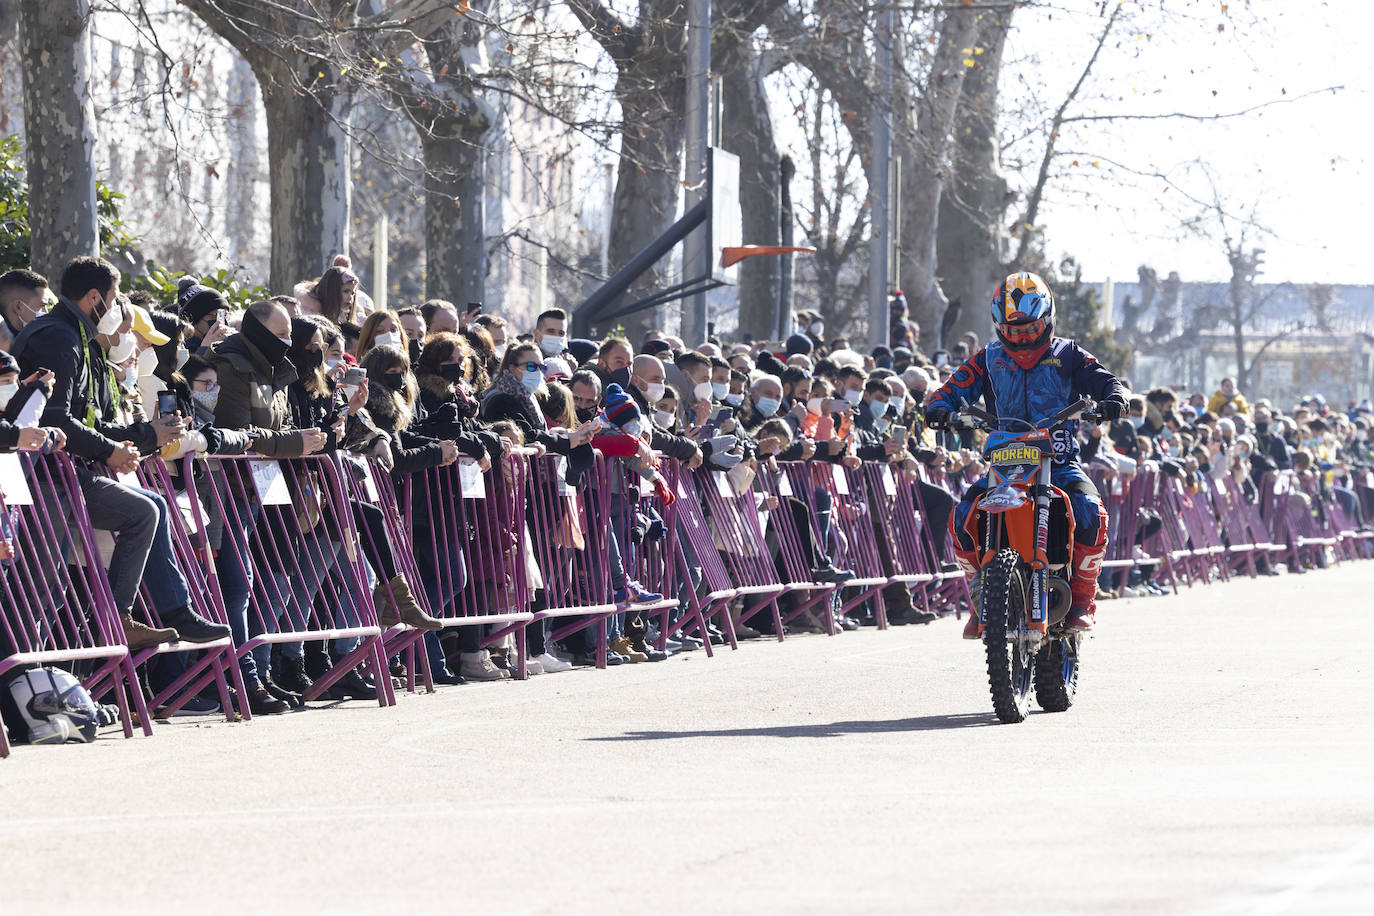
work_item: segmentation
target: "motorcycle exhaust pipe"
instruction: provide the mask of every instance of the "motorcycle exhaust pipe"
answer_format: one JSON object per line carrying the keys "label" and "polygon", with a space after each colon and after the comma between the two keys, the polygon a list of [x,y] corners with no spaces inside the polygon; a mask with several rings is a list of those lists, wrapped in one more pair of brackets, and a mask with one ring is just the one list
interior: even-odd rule
{"label": "motorcycle exhaust pipe", "polygon": [[1047,588],[1049,600],[1049,625],[1059,624],[1067,616],[1072,604],[1072,594],[1068,581],[1062,578],[1052,576],[1047,578]]}

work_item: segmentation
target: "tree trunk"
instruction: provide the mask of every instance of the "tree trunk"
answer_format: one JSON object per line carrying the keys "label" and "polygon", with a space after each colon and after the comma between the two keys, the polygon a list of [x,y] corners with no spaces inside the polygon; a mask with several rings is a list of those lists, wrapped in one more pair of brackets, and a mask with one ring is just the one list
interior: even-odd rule
{"label": "tree trunk", "polygon": [[482,143],[485,128],[474,128],[467,131],[446,119],[421,129],[420,134],[426,170],[425,232],[426,246],[426,296],[462,304],[471,301],[484,301],[488,261],[485,228],[485,208],[486,150]]}
{"label": "tree trunk", "polygon": [[935,341],[947,301],[936,275],[936,246],[942,188],[946,176],[949,141],[965,76],[970,68],[963,63],[977,33],[980,13],[972,8],[953,7],[946,12],[939,28],[939,39],[926,91],[919,100],[912,97],[912,87],[904,80],[897,80],[894,95],[894,144],[902,157],[900,282],[915,320],[919,323],[923,342]]}
{"label": "tree trunk", "polygon": [[[351,197],[349,142],[345,128],[350,99],[323,89],[315,96],[292,87],[293,81],[283,57],[262,58],[256,66],[266,112],[271,183],[271,213],[272,243],[270,282],[273,291],[288,293],[295,283],[321,274],[334,254],[348,252]],[[296,62],[302,85],[331,81],[326,64],[300,57]]]}
{"label": "tree trunk", "polygon": [[[685,141],[683,59],[680,47],[675,55],[665,51],[657,60],[647,52],[623,64],[616,91],[621,103],[624,128],[612,212],[609,258],[612,271],[619,269],[652,240],[664,232],[677,218],[683,150]],[[668,286],[671,262],[665,257],[648,270],[627,292],[625,303]],[[631,341],[638,347],[648,329],[661,327],[657,307],[625,316],[616,322],[623,324]]]}
{"label": "tree trunk", "polygon": [[[247,264],[260,250],[259,210],[256,201],[255,187],[259,172],[258,147],[258,127],[255,112],[256,81],[251,68],[244,59],[235,61],[230,80],[228,106],[231,126],[228,132],[229,144],[226,172],[228,182],[226,224],[228,248],[234,264]],[[253,276],[260,282],[262,264],[257,262]]]}
{"label": "tree trunk", "polygon": [[89,0],[22,0],[19,7],[29,202],[32,267],[56,283],[67,262],[74,257],[98,254],[99,243],[95,193],[94,146],[94,116],[89,90]]}
{"label": "tree trunk", "polygon": [[937,247],[939,284],[946,296],[963,304],[942,346],[946,347],[970,330],[986,341],[991,331],[988,309],[984,308],[1002,279],[1007,240],[1004,217],[1009,187],[1000,172],[998,121],[998,83],[1001,59],[1012,14],[1010,10],[1002,14],[984,14],[974,48],[981,49],[964,80],[958,105],[959,121],[954,141],[952,174],[944,185],[939,212]]}
{"label": "tree trunk", "polygon": [[[723,146],[726,150],[739,156],[743,243],[757,245],[776,245],[780,243],[781,204],[779,183],[780,163],[757,54],[751,53],[748,44],[741,44],[731,55],[721,75],[724,100]],[[776,311],[779,300],[779,277],[781,264],[777,257],[765,257],[744,259],[739,268],[739,332],[763,339],[772,338],[777,324]]]}

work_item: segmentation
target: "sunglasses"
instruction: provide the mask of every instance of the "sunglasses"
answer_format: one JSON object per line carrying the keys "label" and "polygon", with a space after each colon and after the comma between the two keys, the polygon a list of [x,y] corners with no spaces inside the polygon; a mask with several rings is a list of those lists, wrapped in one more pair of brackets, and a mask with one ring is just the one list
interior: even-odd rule
{"label": "sunglasses", "polygon": [[543,369],[542,364],[534,361],[529,361],[524,364],[524,369],[527,371],[538,371],[542,373]]}

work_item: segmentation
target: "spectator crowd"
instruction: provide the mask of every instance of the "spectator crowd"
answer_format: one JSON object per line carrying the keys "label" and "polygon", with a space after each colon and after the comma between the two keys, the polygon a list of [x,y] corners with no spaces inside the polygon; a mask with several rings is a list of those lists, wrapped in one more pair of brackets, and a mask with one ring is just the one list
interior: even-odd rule
{"label": "spectator crowd", "polygon": [[[791,464],[876,467],[915,491],[938,574],[956,575],[945,531],[961,491],[983,472],[980,433],[928,429],[921,410],[926,399],[980,348],[973,333],[946,349],[925,350],[900,294],[892,298],[890,340],[871,351],[826,330],[820,314],[798,312],[795,333],[781,341],[684,340],[666,333],[589,340],[570,337],[569,314],[555,307],[520,328],[474,304],[434,300],[395,310],[373,308],[345,258],[295,290],[235,310],[220,292],[188,277],[173,302],[121,291],[122,276],[108,261],[89,257],[72,260],[55,283],[27,269],[0,275],[0,453],[21,452],[29,463],[65,451],[93,529],[114,534],[107,578],[126,644],[132,651],[173,644],[249,643],[265,629],[248,607],[264,589],[248,553],[266,542],[290,551],[295,532],[271,528],[257,494],[241,490],[207,502],[223,621],[198,611],[197,582],[178,553],[167,493],[140,484],[139,466],[161,461],[182,491],[186,456],[259,456],[284,462],[332,453],[384,467],[396,486],[454,464],[487,476],[508,474],[512,456],[557,456],[573,487],[599,462],[612,467],[604,646],[594,625],[558,636],[547,619],[530,623],[525,639],[489,639],[495,628],[448,627],[430,575],[417,576],[400,556],[435,536],[432,520],[412,518],[408,545],[366,499],[351,502],[352,522],[362,533],[368,590],[382,627],[420,631],[435,681],[496,680],[596,664],[600,648],[608,665],[652,662],[730,639],[856,628],[879,620],[898,625],[929,622],[957,607],[892,574],[891,545],[878,544],[887,578],[877,590],[856,584],[842,528],[856,515],[830,488],[786,495],[777,485]],[[1307,491],[1334,499],[1362,531],[1374,515],[1370,403],[1331,406],[1318,394],[1293,405],[1249,397],[1227,378],[1213,395],[1158,387],[1131,394],[1123,418],[1078,429],[1082,460],[1119,488],[1146,469],[1177,478],[1190,493],[1228,476],[1257,503],[1267,474],[1289,471]],[[713,605],[703,627],[682,626],[696,578],[666,596],[635,576],[662,517],[637,505],[665,506],[676,499],[668,467],[722,473],[737,493],[755,493],[759,509],[793,516],[810,582],[833,587],[833,600],[806,605],[804,594],[778,598],[797,615],[763,613],[767,603],[745,593]],[[356,636],[260,645],[236,655],[246,704],[253,714],[277,714],[301,706],[314,681],[353,654]],[[340,566],[332,556],[317,567],[292,566],[273,593],[308,608]],[[376,699],[381,684],[352,661],[322,699]],[[186,671],[187,653],[161,653],[139,667],[150,695]],[[1104,583],[1100,597],[1160,593],[1148,563]],[[209,688],[177,705],[177,714],[219,713],[220,702]],[[449,544],[449,565],[474,565],[479,546]],[[0,627],[0,658],[14,653],[13,636]],[[292,501],[306,506],[305,477],[295,477]]]}

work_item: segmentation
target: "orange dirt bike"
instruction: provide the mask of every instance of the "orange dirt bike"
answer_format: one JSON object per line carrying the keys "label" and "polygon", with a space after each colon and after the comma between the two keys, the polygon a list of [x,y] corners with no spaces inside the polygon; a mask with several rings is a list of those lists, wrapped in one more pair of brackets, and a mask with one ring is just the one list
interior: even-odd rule
{"label": "orange dirt bike", "polygon": [[[988,438],[982,454],[988,466],[986,493],[976,498],[965,522],[965,532],[980,546],[978,584],[974,600],[981,622],[994,713],[1006,724],[1025,720],[1033,694],[1046,712],[1066,711],[1073,703],[1078,683],[1081,634],[1068,631],[1062,624],[1071,606],[1069,580],[1074,549],[1074,514],[1068,494],[1051,484],[1050,468],[1057,442],[1062,450],[1071,434],[1064,426],[1076,418],[1095,422],[1091,401],[1083,398],[1037,426],[1015,418],[996,418],[975,406],[966,406],[950,418],[951,426],[987,430]],[[1007,431],[1008,426],[1024,427],[1019,431]]]}

